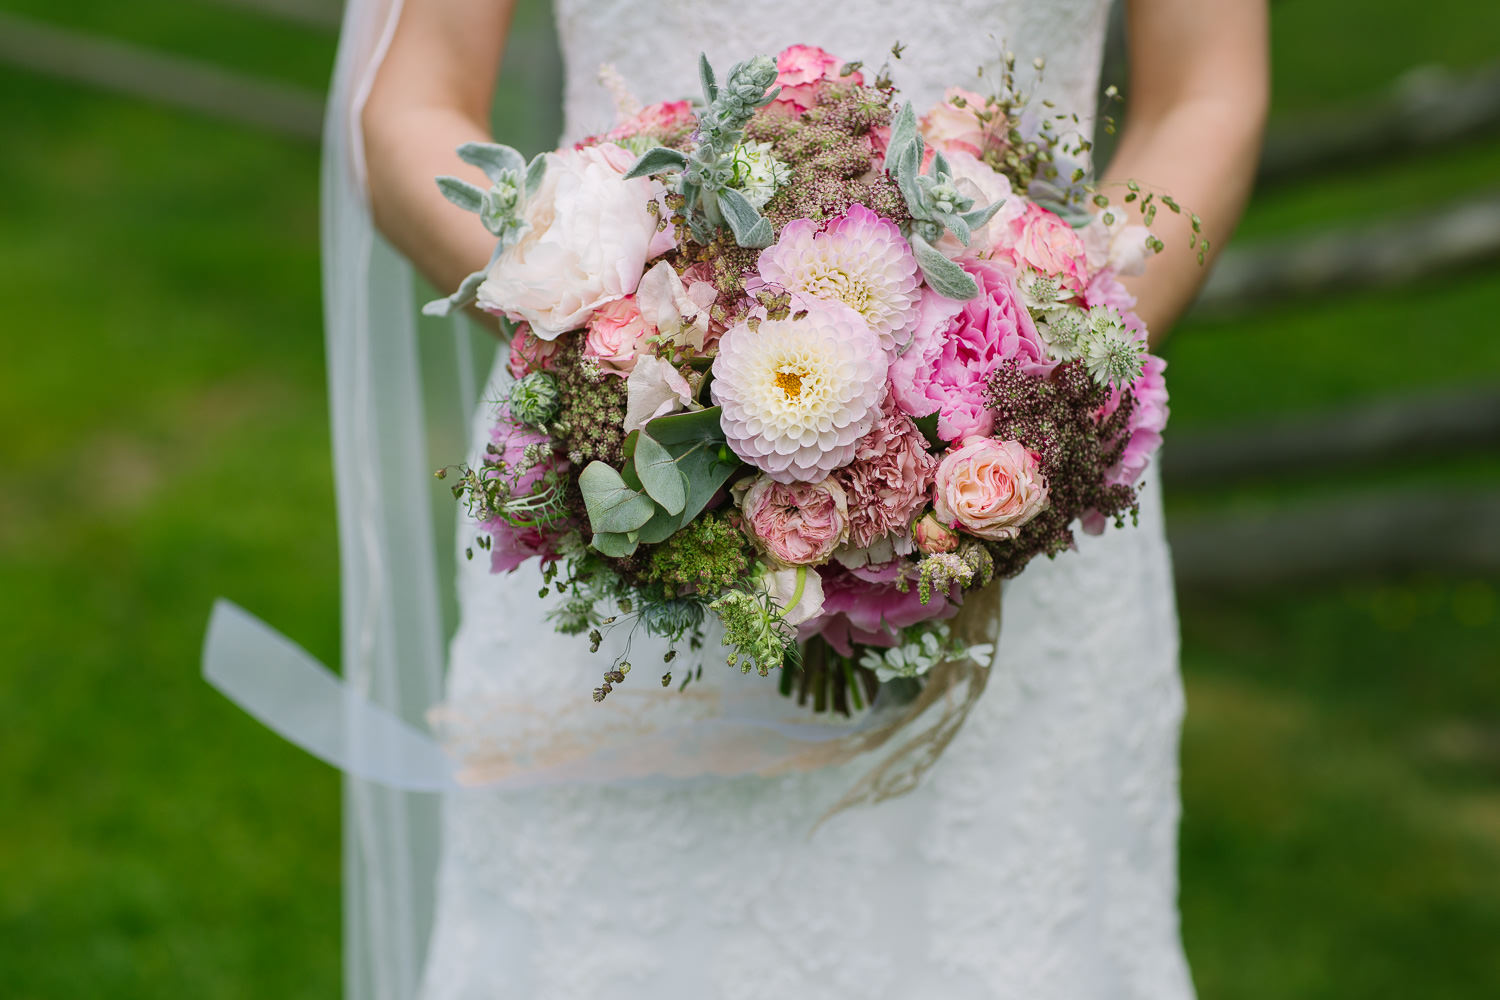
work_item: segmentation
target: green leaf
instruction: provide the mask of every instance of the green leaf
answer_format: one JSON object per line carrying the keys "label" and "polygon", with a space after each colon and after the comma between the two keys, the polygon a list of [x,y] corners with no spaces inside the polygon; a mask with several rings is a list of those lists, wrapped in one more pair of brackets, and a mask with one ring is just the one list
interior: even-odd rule
{"label": "green leaf", "polygon": [[646,176],[672,169],[682,169],[687,163],[687,156],[678,150],[659,146],[648,150],[642,154],[624,175],[624,179]]}
{"label": "green leaf", "polygon": [[467,211],[478,213],[482,207],[483,190],[468,182],[456,177],[445,175],[436,178],[436,182],[444,196],[451,202]]}
{"label": "green leaf", "polygon": [[940,449],[946,447],[946,443],[942,440],[938,432],[939,411],[935,411],[929,415],[913,419],[914,424],[924,436],[931,448]]}
{"label": "green leaf", "polygon": [[978,293],[978,287],[973,278],[958,265],[937,251],[920,236],[913,233],[909,240],[919,266],[929,286],[939,294],[951,299],[962,301],[974,298]]}
{"label": "green leaf", "polygon": [[487,277],[487,271],[482,270],[472,273],[465,278],[458,289],[449,296],[430,301],[423,306],[421,311],[424,315],[442,317],[448,316],[454,308],[460,308],[475,301],[478,288]]}
{"label": "green leaf", "polygon": [[769,246],[774,240],[774,232],[771,225],[748,201],[741,192],[732,188],[725,188],[719,191],[719,205],[740,247],[757,249]]}
{"label": "green leaf", "polygon": [[647,434],[642,434],[639,438],[634,452],[633,467],[647,494],[669,514],[679,515],[685,505],[688,482],[685,473],[679,469],[676,458],[662,445]]}
{"label": "green leaf", "polygon": [[518,177],[526,171],[526,163],[521,154],[511,147],[502,144],[470,142],[459,146],[457,150],[458,156],[465,162],[480,168],[493,181],[498,181],[507,173],[512,173]]}
{"label": "green leaf", "polygon": [[534,195],[539,187],[545,175],[548,163],[546,154],[537,154],[527,166],[525,177],[525,191],[528,198]]}
{"label": "green leaf", "polygon": [[705,53],[700,53],[699,70],[701,83],[706,104],[711,104],[717,99],[718,90],[713,69],[707,58]]}
{"label": "green leaf", "polygon": [[745,465],[727,449],[720,421],[721,408],[713,408],[657,418],[646,425],[642,440],[648,436],[672,455],[675,464],[686,480],[686,494],[681,513],[676,515],[659,514],[641,529],[641,541],[650,544],[663,540],[698,515],[721,487]]}
{"label": "green leaf", "polygon": [[578,483],[585,502],[591,526],[596,533],[624,533],[636,531],[649,521],[657,508],[649,497],[628,487],[618,471],[600,461],[593,461],[580,474]]}
{"label": "green leaf", "polygon": [[634,532],[630,533],[595,532],[591,542],[592,547],[604,555],[613,558],[624,558],[633,554],[637,548],[638,542]]}
{"label": "green leaf", "polygon": [[890,139],[889,137],[884,167],[889,172],[894,172],[894,165],[904,152],[908,144],[914,143],[918,137],[917,122],[912,103],[908,101],[892,121]]}
{"label": "green leaf", "polygon": [[1004,198],[986,207],[971,210],[960,217],[972,229],[977,229],[985,225],[1005,203]]}
{"label": "green leaf", "polygon": [[647,424],[646,429],[658,442],[669,447],[678,444],[702,440],[711,440],[722,443],[725,439],[722,428],[722,408],[716,406],[701,410],[658,417]]}

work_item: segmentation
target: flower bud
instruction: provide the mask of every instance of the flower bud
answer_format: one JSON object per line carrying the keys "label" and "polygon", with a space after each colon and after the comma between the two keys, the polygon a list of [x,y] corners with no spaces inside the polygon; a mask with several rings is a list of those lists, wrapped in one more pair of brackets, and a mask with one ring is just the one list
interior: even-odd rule
{"label": "flower bud", "polygon": [[916,544],[921,551],[928,554],[937,554],[953,552],[957,547],[959,542],[958,534],[940,523],[933,513],[929,512],[913,525],[913,537]]}

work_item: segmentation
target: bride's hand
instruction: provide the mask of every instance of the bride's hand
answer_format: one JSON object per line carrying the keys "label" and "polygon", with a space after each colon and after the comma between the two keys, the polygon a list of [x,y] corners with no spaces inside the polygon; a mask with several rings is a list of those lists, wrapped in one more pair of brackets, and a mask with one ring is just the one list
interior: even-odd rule
{"label": "bride's hand", "polygon": [[387,52],[378,71],[361,116],[370,200],[376,226],[441,293],[453,290],[467,274],[485,265],[495,242],[467,213],[446,201],[433,181],[436,176],[449,173],[488,186],[482,172],[459,161],[453,150],[467,141],[488,141],[491,104],[501,56],[515,4],[513,0],[406,0]]}
{"label": "bride's hand", "polygon": [[[1135,179],[1144,189],[1172,196],[1185,210],[1198,214],[1214,254],[1235,229],[1254,179],[1269,98],[1267,0],[1134,0],[1128,5],[1131,73],[1126,96],[1126,125],[1102,186],[1115,204],[1135,215],[1135,205],[1123,205],[1124,182]],[[1151,229],[1167,246],[1142,276],[1126,282],[1139,301],[1137,309],[1158,343],[1194,297],[1207,272],[1190,248],[1190,222],[1162,208]]]}

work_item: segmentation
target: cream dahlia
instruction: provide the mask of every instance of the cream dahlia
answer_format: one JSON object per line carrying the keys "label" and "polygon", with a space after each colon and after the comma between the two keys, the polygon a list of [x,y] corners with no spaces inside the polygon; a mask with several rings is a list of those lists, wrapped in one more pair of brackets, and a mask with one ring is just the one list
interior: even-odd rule
{"label": "cream dahlia", "polygon": [[817,482],[854,458],[857,444],[878,418],[889,365],[877,334],[859,314],[843,306],[815,304],[804,313],[782,320],[762,320],[754,330],[744,321],[724,332],[713,366],[712,397],[723,408],[722,424],[729,446],[742,460],[761,469],[778,482]]}
{"label": "cream dahlia", "polygon": [[882,348],[892,353],[906,345],[919,300],[920,277],[915,257],[896,225],[857,203],[820,233],[817,223],[805,218],[785,225],[776,244],[761,252],[757,265],[761,280],[789,291],[800,307],[819,302],[840,302],[860,314],[879,337]]}

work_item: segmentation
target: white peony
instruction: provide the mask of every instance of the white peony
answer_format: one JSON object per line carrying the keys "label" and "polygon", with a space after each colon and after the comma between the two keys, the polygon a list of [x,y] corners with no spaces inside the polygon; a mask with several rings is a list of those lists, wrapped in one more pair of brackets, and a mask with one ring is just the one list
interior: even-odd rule
{"label": "white peony", "polygon": [[549,154],[543,183],[525,205],[526,234],[499,257],[476,293],[480,308],[529,322],[534,335],[546,341],[584,325],[597,307],[635,292],[657,233],[657,217],[647,209],[660,186],[647,178],[621,179],[637,157],[619,145],[609,143]]}

